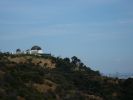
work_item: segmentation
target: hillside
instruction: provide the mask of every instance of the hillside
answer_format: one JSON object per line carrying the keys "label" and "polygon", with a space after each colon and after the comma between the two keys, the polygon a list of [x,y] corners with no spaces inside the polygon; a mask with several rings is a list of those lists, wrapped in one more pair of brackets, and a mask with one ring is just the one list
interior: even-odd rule
{"label": "hillside", "polygon": [[100,75],[99,71],[95,71],[91,70],[91,68],[85,66],[81,61],[81,60],[74,56],[70,59],[71,58],[63,58],[50,56],[46,56],[24,55],[13,55],[0,53],[0,100],[133,100],[133,79],[130,78],[126,80],[122,79],[106,77]]}

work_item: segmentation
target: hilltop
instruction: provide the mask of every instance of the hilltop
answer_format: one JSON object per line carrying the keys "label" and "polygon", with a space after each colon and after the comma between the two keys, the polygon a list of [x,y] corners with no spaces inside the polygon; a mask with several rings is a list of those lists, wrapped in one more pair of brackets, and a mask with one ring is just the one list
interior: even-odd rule
{"label": "hilltop", "polygon": [[95,71],[85,65],[84,64],[80,59],[75,56],[71,58],[63,58],[51,56],[45,56],[47,55],[41,56],[37,55],[23,54],[14,55],[10,54],[2,53],[0,55],[0,100],[127,100],[133,100],[133,79],[130,78],[126,80],[125,79],[121,79],[102,76],[99,71]]}

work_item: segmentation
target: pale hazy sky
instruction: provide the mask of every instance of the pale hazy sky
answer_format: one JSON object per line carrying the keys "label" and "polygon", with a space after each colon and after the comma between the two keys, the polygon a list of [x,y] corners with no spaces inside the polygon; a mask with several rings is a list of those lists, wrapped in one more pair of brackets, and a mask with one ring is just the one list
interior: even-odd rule
{"label": "pale hazy sky", "polygon": [[79,57],[82,61],[93,69],[99,70],[103,73],[108,73],[123,72],[121,73],[133,72],[133,0],[0,0],[0,49],[6,51],[14,51],[18,48],[21,48],[23,50],[30,48],[34,45],[38,45],[42,47],[46,53],[51,53],[56,56],[68,57],[75,56]]}

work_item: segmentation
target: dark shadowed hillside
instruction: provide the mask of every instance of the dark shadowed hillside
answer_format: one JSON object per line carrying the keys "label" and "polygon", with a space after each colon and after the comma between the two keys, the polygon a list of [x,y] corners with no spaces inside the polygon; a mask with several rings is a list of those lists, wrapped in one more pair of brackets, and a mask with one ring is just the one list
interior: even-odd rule
{"label": "dark shadowed hillside", "polygon": [[0,53],[0,100],[133,100],[133,79],[130,78],[126,80],[122,80],[115,78],[117,79],[101,76],[98,71],[94,71],[87,67],[76,57],[75,56],[70,59],[71,58],[62,58],[50,56],[45,56],[23,55],[14,55]]}

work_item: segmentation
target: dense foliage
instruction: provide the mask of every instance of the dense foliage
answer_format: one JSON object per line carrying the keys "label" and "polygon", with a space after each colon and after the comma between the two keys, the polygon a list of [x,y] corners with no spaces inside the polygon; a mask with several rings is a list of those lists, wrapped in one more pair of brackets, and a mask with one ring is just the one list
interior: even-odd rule
{"label": "dense foliage", "polygon": [[[49,56],[50,57],[43,56],[25,55],[11,55],[7,53],[3,54],[2,52],[0,55],[0,100],[127,100],[133,100],[133,79],[130,78],[126,80],[115,79],[101,76],[99,72],[98,71],[94,71],[84,65],[81,61],[81,60],[76,57],[75,56],[70,59],[71,58],[64,58]],[[33,58],[37,58],[47,60],[45,59],[50,59],[52,63],[56,63],[55,68],[52,69],[48,67],[45,66],[48,64],[44,64],[44,67],[40,66],[41,62],[41,60],[37,65],[32,62]],[[10,60],[9,57],[13,59],[14,58],[25,57],[25,60],[27,56],[30,56],[31,58],[26,60],[26,62],[21,62],[17,63]]]}

